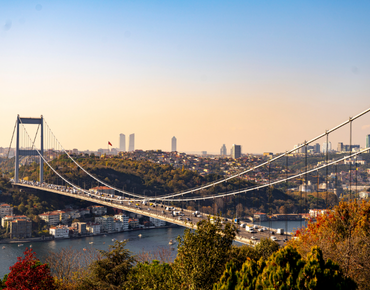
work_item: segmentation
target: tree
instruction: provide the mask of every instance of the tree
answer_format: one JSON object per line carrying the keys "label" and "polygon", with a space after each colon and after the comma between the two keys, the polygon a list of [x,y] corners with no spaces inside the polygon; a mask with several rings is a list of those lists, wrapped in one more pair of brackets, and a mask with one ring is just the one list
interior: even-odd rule
{"label": "tree", "polygon": [[212,224],[209,219],[198,222],[196,230],[185,229],[183,237],[177,237],[178,243],[178,254],[174,262],[173,267],[174,275],[179,283],[179,287],[185,289],[212,289],[212,284],[218,280],[224,270],[231,248],[233,240],[236,234],[236,229],[234,225],[229,223],[222,225],[220,219],[216,219]]}
{"label": "tree", "polygon": [[119,289],[119,287],[124,287],[126,284],[128,276],[136,261],[135,257],[131,255],[131,252],[124,248],[127,242],[126,240],[121,242],[116,240],[114,245],[110,245],[108,251],[98,250],[103,258],[93,262],[90,267],[91,273],[88,277],[82,281],[81,285],[82,289]]}
{"label": "tree", "polygon": [[240,271],[236,271],[236,267],[232,264],[227,266],[219,282],[214,285],[214,290],[240,290],[245,289],[249,290],[260,289],[279,289],[302,290],[336,289],[341,290],[351,290],[357,288],[356,284],[352,279],[345,277],[339,266],[330,260],[325,263],[321,250],[317,247],[313,247],[306,259],[302,258],[295,248],[288,246],[271,255],[266,262],[262,259],[257,262],[253,260],[249,259],[244,263]]}
{"label": "tree", "polygon": [[8,290],[32,289],[47,290],[51,289],[55,289],[54,280],[50,274],[50,270],[47,264],[42,264],[39,259],[36,258],[36,254],[31,250],[33,249],[26,249],[24,253],[25,257],[18,257],[17,261],[14,265],[10,267],[10,272],[5,283]]}
{"label": "tree", "polygon": [[345,275],[352,278],[358,285],[360,289],[370,289],[370,281],[368,278],[370,274],[370,201],[351,201],[349,202],[342,202],[332,210],[318,216],[315,221],[309,221],[307,227],[296,232],[296,239],[290,241],[290,245],[295,246],[301,255],[306,255],[314,245],[319,246],[323,253],[325,259],[330,259],[339,264]]}
{"label": "tree", "polygon": [[60,288],[64,287],[66,289],[72,289],[77,286],[84,277],[89,274],[88,266],[94,261],[101,258],[99,254],[95,249],[88,249],[85,251],[76,250],[72,246],[60,249],[59,251],[49,251],[47,255],[42,259],[50,266],[51,273],[58,283]]}
{"label": "tree", "polygon": [[152,263],[144,262],[146,263],[138,263],[130,272],[127,285],[125,285],[125,289],[135,290],[150,289],[157,289],[159,290],[172,289],[175,284],[171,265],[167,263],[161,263],[157,260],[153,260]]}

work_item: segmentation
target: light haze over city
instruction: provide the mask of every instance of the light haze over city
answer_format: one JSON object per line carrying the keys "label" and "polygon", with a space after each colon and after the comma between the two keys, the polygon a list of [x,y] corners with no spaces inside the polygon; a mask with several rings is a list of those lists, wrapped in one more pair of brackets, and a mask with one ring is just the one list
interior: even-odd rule
{"label": "light haze over city", "polygon": [[[93,150],[106,147],[109,140],[115,148],[119,148],[119,134],[125,134],[127,146],[129,134],[135,134],[135,149],[171,151],[171,138],[176,135],[178,151],[185,152],[205,151],[218,153],[224,143],[229,151],[233,144],[241,144],[243,153],[281,152],[318,135],[368,108],[370,103],[370,17],[370,2],[366,1],[226,1],[0,1],[0,147],[8,147],[17,114],[23,117],[38,117],[42,115],[66,149]],[[370,116],[366,116],[354,124],[353,143],[365,146],[365,136],[370,134]],[[330,137],[334,148],[338,142],[349,143],[347,127]]]}

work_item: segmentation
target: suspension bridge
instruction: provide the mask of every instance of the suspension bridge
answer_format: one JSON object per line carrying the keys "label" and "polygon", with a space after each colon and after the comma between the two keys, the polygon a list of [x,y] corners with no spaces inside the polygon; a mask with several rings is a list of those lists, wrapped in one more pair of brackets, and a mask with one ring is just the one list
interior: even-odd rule
{"label": "suspension bridge", "polygon": [[[10,179],[14,186],[26,189],[40,190],[88,201],[159,219],[185,227],[195,228],[198,221],[206,218],[217,219],[198,210],[191,211],[183,207],[184,202],[199,202],[243,195],[249,193],[258,194],[259,190],[264,189],[269,193],[269,199],[271,196],[272,188],[277,186],[288,188],[288,182],[299,179],[307,186],[309,176],[320,171],[325,171],[326,176],[325,181],[327,192],[329,187],[328,170],[333,167],[355,159],[362,154],[369,152],[368,146],[356,151],[352,151],[353,141],[353,123],[367,114],[370,108],[315,137],[288,151],[252,167],[222,179],[200,186],[182,191],[152,196],[147,196],[114,187],[107,182],[96,177],[78,163],[62,145],[56,137],[43,116],[39,118],[26,118],[17,116],[9,148],[10,149],[15,135],[16,144],[15,151],[15,165],[14,178]],[[72,164],[96,182],[113,190],[114,194],[109,195],[86,190],[73,183],[58,170],[51,165],[51,160],[61,154],[65,154]],[[199,195],[203,191],[234,179],[241,178],[259,170],[263,168],[268,168],[268,175],[267,182],[257,183],[249,187],[225,192],[215,192],[205,195]],[[347,153],[335,159],[329,160],[329,145],[330,135],[339,130],[343,130],[347,125],[350,145]],[[259,227],[259,231],[248,231],[240,227],[235,240],[242,243],[254,243],[260,239],[266,237],[276,236],[276,229]],[[39,162],[39,181],[31,181],[21,177],[19,170],[21,162],[27,163],[27,158],[37,158]],[[316,166],[308,165],[308,146],[320,140],[324,140],[326,145],[324,156],[325,160]],[[304,170],[292,173],[289,170],[289,157],[298,150],[302,152],[305,163]],[[44,163],[62,181],[62,185],[47,183],[44,179]],[[282,173],[275,179],[271,179],[271,165],[275,162],[282,164]],[[350,198],[352,198],[352,190],[353,175],[358,173],[352,167],[352,162],[349,162],[349,168]],[[24,125],[38,125],[37,130],[33,139]],[[285,228],[284,236],[278,237],[279,242],[283,243],[292,237]],[[235,222],[231,219],[221,218],[222,222]],[[41,145],[36,145],[37,134],[40,132],[39,140]],[[251,228],[259,226],[242,222]],[[308,193],[304,193],[306,198]]]}

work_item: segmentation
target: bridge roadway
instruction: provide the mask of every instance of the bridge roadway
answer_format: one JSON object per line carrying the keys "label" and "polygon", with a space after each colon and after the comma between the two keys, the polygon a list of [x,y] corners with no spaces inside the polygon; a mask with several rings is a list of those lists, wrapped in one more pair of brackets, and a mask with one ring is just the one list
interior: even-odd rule
{"label": "bridge roadway", "polygon": [[[209,215],[200,213],[200,217],[195,217],[192,211],[185,209],[176,208],[175,210],[180,211],[184,214],[180,220],[178,216],[173,216],[171,211],[165,211],[166,205],[158,205],[155,207],[151,207],[147,205],[140,204],[140,206],[135,206],[135,202],[128,205],[130,199],[127,198],[121,201],[128,204],[127,205],[121,204],[117,201],[116,202],[110,201],[106,201],[90,197],[82,193],[72,193],[41,186],[19,183],[13,183],[13,186],[46,191],[71,197],[107,206],[116,208],[154,218],[158,219],[181,226],[193,229],[197,228],[196,224],[201,220],[208,218]],[[277,235],[275,229],[264,227],[266,230],[262,232],[258,231],[255,233],[251,233],[247,231],[238,225],[238,230],[235,241],[245,244],[253,245],[259,242],[260,239],[265,238],[269,238],[272,236],[276,236],[276,240],[282,247],[285,243],[284,239],[290,240],[292,237],[290,233],[286,233],[283,235]],[[232,220],[222,218],[223,222],[232,222]],[[250,223],[242,222],[249,226],[254,226]]]}

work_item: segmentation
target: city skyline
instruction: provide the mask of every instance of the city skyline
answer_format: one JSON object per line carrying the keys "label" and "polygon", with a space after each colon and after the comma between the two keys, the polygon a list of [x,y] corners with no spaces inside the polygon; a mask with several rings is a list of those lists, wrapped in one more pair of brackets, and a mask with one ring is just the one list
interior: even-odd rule
{"label": "city skyline", "polygon": [[[106,140],[116,140],[121,131],[121,125],[141,137],[135,143],[135,148],[145,150],[167,150],[169,136],[175,135],[181,142],[181,150],[185,152],[219,152],[221,145],[241,144],[244,153],[283,152],[320,134],[368,108],[368,98],[370,70],[370,41],[368,37],[370,4],[366,2],[312,1],[308,3],[271,3],[236,1],[232,3],[210,1],[178,3],[167,2],[153,3],[149,1],[131,2],[112,1],[108,4],[95,2],[51,1],[39,4],[22,1],[2,1],[0,5],[0,70],[2,105],[0,109],[0,147],[8,147],[17,113],[24,117],[44,117],[64,147],[93,150],[106,147]],[[370,116],[366,116],[353,123],[353,143],[365,147],[365,136],[370,134]],[[349,144],[348,127],[330,137],[331,144]],[[321,145],[326,140],[317,140]]]}

